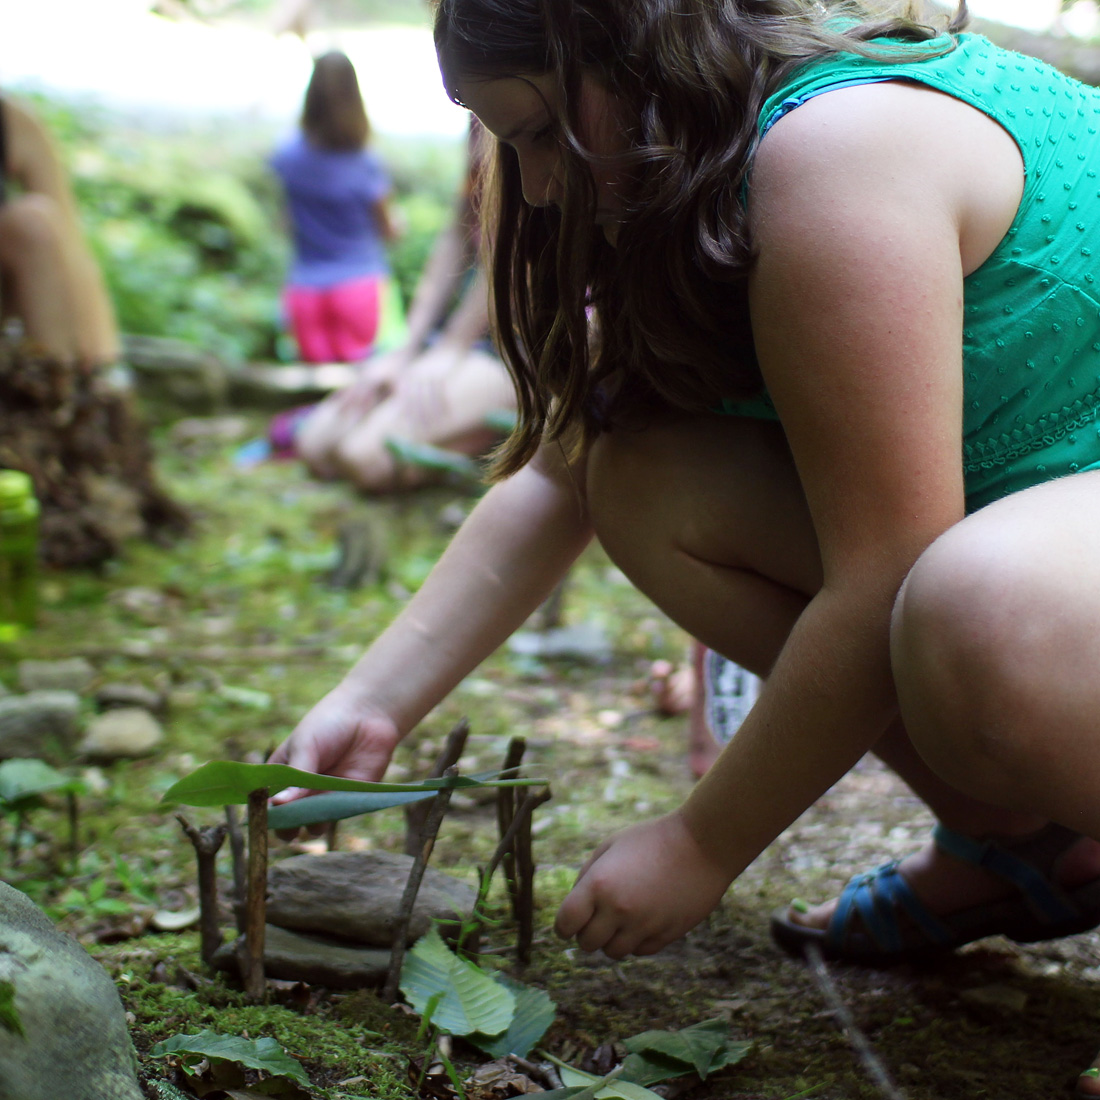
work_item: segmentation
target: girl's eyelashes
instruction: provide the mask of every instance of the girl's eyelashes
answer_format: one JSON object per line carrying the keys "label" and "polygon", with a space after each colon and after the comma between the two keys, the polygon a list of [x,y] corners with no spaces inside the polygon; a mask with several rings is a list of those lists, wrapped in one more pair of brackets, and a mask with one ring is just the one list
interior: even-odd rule
{"label": "girl's eyelashes", "polygon": [[552,139],[556,139],[558,128],[557,123],[552,120],[533,134],[531,139],[534,144],[548,144]]}

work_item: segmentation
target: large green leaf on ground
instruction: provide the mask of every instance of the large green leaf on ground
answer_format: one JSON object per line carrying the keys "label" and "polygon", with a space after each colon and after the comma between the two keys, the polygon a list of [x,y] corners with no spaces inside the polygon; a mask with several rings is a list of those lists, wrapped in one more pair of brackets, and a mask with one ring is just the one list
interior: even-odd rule
{"label": "large green leaf on ground", "polygon": [[189,1067],[204,1059],[232,1062],[243,1067],[264,1071],[274,1076],[286,1077],[308,1088],[310,1083],[304,1069],[298,1061],[286,1053],[274,1038],[266,1037],[253,1040],[238,1036],[218,1034],[209,1030],[192,1035],[176,1035],[162,1041],[151,1048],[150,1055],[154,1057],[179,1056],[185,1071],[190,1072]]}
{"label": "large green leaf on ground", "polygon": [[558,1063],[563,1084],[568,1087],[580,1086],[596,1100],[662,1100],[658,1094],[638,1084],[624,1080],[619,1076],[602,1078],[576,1069],[567,1065]]}
{"label": "large green leaf on ground", "polygon": [[[632,1057],[627,1060],[624,1072],[633,1081],[652,1083],[693,1071],[704,1081],[708,1075],[740,1061],[751,1049],[752,1043],[730,1041],[728,1024],[720,1019],[712,1019],[675,1031],[651,1030],[625,1040],[624,1045]],[[674,1070],[658,1076],[664,1070]],[[675,1072],[676,1064],[682,1067]]]}
{"label": "large green leaf on ground", "polygon": [[498,975],[495,980],[506,986],[515,995],[515,1012],[505,1032],[495,1035],[473,1033],[467,1036],[467,1040],[480,1049],[497,1058],[503,1058],[510,1054],[525,1058],[548,1029],[556,1014],[556,1006],[545,991],[514,981],[503,975]]}
{"label": "large green leaf on ground", "polygon": [[474,1032],[491,1036],[499,1035],[509,1027],[516,1010],[516,998],[510,991],[474,964],[456,955],[433,929],[409,950],[402,967],[400,987],[415,1011],[423,1015],[430,1009],[431,1024],[452,1034],[464,1036]]}
{"label": "large green leaf on ground", "polygon": [[78,791],[81,787],[80,780],[57,770],[42,760],[34,758],[14,758],[0,762],[0,806],[9,805],[43,794],[62,791]]}
{"label": "large green leaf on ground", "polygon": [[163,795],[162,802],[201,806],[217,806],[247,803],[251,791],[266,789],[271,795],[292,786],[321,791],[350,791],[389,794],[405,792],[434,792],[444,788],[456,788],[490,786],[526,786],[539,784],[545,781],[533,779],[481,780],[466,776],[447,777],[403,784],[373,783],[311,773],[280,764],[252,764],[236,761],[210,761],[174,784]]}

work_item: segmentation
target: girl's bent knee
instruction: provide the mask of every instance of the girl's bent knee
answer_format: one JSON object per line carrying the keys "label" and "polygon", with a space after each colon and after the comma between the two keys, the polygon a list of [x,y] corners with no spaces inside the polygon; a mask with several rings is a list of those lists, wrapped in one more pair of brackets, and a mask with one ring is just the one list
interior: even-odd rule
{"label": "girl's bent knee", "polygon": [[39,251],[46,249],[55,250],[62,246],[64,239],[63,217],[60,209],[55,201],[48,196],[37,194],[26,194],[11,200],[0,207],[0,240],[15,248]]}
{"label": "girl's bent knee", "polygon": [[916,750],[943,779],[976,798],[1000,799],[1027,765],[1034,749],[1027,724],[1015,720],[1026,702],[1026,654],[1020,640],[1021,605],[1016,595],[1027,588],[1027,578],[1020,575],[1020,565],[999,541],[971,537],[974,531],[952,529],[921,556],[905,581],[895,603],[891,628],[891,660],[902,717]]}

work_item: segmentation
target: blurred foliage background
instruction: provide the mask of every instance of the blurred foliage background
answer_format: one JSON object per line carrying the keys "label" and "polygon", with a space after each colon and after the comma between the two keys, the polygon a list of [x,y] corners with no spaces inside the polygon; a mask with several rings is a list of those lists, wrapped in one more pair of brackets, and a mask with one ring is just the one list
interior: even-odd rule
{"label": "blurred foliage background", "polygon": [[[294,359],[294,348],[282,332],[278,296],[289,259],[289,243],[279,187],[265,160],[283,133],[269,124],[199,121],[147,129],[101,108],[74,106],[35,95],[26,97],[40,113],[62,147],[93,250],[101,262],[123,332],[186,339],[228,361]],[[407,304],[433,240],[449,217],[462,169],[463,146],[440,138],[376,136],[375,147],[387,163],[394,185],[394,209],[405,231],[391,251],[391,263],[404,300]]]}

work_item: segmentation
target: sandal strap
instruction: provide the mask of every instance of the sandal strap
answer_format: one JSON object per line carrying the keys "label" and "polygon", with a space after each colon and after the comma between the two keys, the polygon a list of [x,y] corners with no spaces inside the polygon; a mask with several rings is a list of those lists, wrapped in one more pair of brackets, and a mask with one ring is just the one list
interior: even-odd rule
{"label": "sandal strap", "polygon": [[858,914],[863,928],[881,950],[891,952],[902,952],[906,946],[897,916],[903,910],[931,944],[952,945],[954,937],[951,931],[924,906],[897,869],[898,861],[892,861],[872,871],[854,876],[843,889],[826,931],[825,940],[832,949],[842,950],[854,917]]}
{"label": "sandal strap", "polygon": [[[1080,915],[1079,907],[1037,867],[1014,852],[1002,841],[974,839],[938,823],[933,830],[933,842],[943,851],[963,861],[982,868],[1007,881],[1018,890],[1029,907],[1043,920],[1054,922],[1071,919]],[[1078,834],[1065,830],[1067,841],[1063,850],[1076,840]]]}

